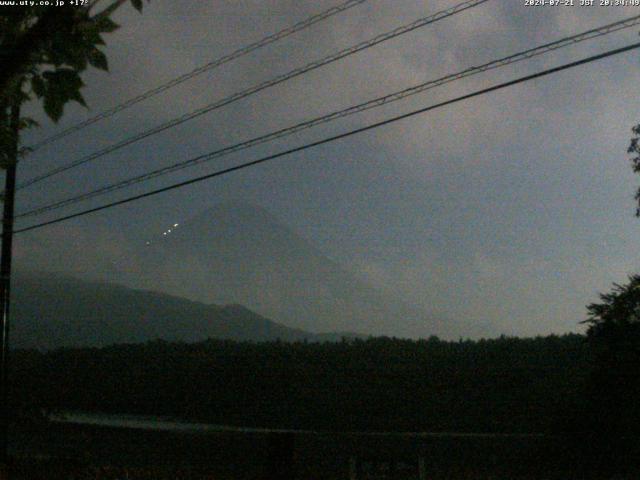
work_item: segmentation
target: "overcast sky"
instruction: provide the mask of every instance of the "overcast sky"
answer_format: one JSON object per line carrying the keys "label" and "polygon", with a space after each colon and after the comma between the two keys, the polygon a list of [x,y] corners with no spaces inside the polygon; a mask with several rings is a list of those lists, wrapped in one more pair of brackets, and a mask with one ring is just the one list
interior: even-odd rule
{"label": "overcast sky", "polygon": [[[586,304],[636,270],[640,221],[634,218],[634,192],[639,179],[634,178],[626,152],[633,125],[638,122],[639,50],[467,101],[263,165],[121,207],[24,234],[16,238],[16,268],[61,269],[82,276],[119,281],[131,266],[133,252],[147,239],[225,199],[243,199],[263,206],[327,254],[375,285],[415,303],[462,320],[491,322],[504,334],[527,335],[580,331]],[[640,14],[640,7],[527,7],[524,0],[491,0],[485,4],[357,54],[189,122],[18,194],[18,212],[243,140],[285,126],[623,18]],[[139,15],[128,4],[116,16],[123,28],[106,38],[111,73],[87,71],[85,95],[90,110],[70,105],[58,126],[46,120],[35,105],[29,109],[43,124],[24,138],[27,143],[47,136],[255,40],[340,2],[335,1],[245,0],[178,2],[155,0]],[[370,0],[364,4],[191,81],[37,152],[19,166],[21,180],[318,58],[458,3],[454,1]],[[82,205],[92,206],[314,140],[552,66],[638,41],[638,27],[470,78],[261,147],[206,164]],[[39,221],[78,210],[77,206],[39,217]]]}

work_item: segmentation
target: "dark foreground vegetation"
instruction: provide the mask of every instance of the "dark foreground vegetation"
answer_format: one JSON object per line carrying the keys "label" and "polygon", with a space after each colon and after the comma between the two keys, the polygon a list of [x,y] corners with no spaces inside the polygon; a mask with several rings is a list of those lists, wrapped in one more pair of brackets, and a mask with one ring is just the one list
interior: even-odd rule
{"label": "dark foreground vegetation", "polygon": [[447,342],[436,339],[414,341],[383,338],[335,343],[240,343],[212,340],[194,344],[155,342],[137,345],[120,345],[97,349],[63,349],[47,353],[20,350],[13,355],[13,386],[18,410],[44,409],[48,411],[78,410],[92,412],[156,415],[228,425],[331,431],[406,431],[512,433],[553,432],[564,425],[568,413],[584,402],[585,382],[589,374],[589,351],[584,337],[576,335],[530,339],[502,338],[496,340]]}
{"label": "dark foreground vegetation", "polygon": [[[604,456],[585,457],[575,445],[561,437],[517,435],[382,435],[331,433],[266,433],[218,432],[196,433],[140,430],[55,423],[46,428],[23,431],[13,440],[21,446],[16,455],[14,480],[33,479],[41,480],[84,479],[90,480],[155,479],[165,480],[220,479],[266,480],[349,479],[352,459],[358,458],[358,479],[418,480],[419,458],[423,457],[425,477],[430,480],[451,479],[495,480],[500,479],[532,480],[537,479],[636,479],[638,470],[612,462],[603,463]],[[638,442],[630,442],[624,447],[637,456]],[[36,450],[45,458],[35,461],[28,453]]]}
{"label": "dark foreground vegetation", "polygon": [[[416,478],[420,458],[430,474],[426,478],[638,478],[640,470],[640,331],[640,276],[633,276],[630,283],[601,296],[602,303],[589,305],[588,334],[521,339],[504,337],[492,340],[447,342],[434,338],[418,341],[383,338],[325,343],[243,343],[215,340],[189,344],[159,341],[102,348],[62,349],[50,352],[15,351],[11,378],[14,419],[13,451],[16,459],[36,452],[56,460],[70,454],[81,470],[66,478],[118,478],[118,468],[139,466],[138,478],[147,478],[144,468],[161,467],[168,471],[181,465],[188,469],[169,478],[345,478],[356,459],[359,478]],[[227,425],[298,430],[294,433],[227,432],[183,433],[54,424],[43,421],[46,413],[66,410],[118,414],[140,414]],[[91,476],[94,465],[116,469]],[[19,465],[15,468],[40,468],[37,463]],[[14,478],[30,478],[28,474],[15,473]],[[419,434],[404,434],[391,432],[430,432]],[[375,471],[382,464],[387,473]]]}

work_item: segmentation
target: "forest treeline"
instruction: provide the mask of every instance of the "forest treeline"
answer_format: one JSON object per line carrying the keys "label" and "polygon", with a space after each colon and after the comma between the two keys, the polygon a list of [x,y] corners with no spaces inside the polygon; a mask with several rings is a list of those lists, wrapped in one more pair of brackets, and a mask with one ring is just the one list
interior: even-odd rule
{"label": "forest treeline", "polygon": [[211,340],[192,344],[158,341],[101,348],[67,349],[45,352],[20,350],[12,355],[12,381],[16,411],[79,411],[167,416],[188,420],[240,426],[346,431],[549,432],[570,428],[587,404],[584,397],[591,372],[591,355],[586,336],[571,335],[530,338],[501,338],[489,340],[442,341],[435,337],[418,341],[389,338],[377,338],[329,343],[257,343]]}

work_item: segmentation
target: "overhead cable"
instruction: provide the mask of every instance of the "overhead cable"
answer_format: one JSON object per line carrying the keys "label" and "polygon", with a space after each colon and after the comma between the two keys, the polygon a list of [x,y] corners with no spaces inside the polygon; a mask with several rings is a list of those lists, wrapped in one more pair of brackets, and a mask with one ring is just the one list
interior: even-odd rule
{"label": "overhead cable", "polygon": [[626,19],[596,28],[568,37],[495,60],[429,81],[337,111],[266,134],[184,161],[179,162],[78,195],[64,199],[18,214],[16,218],[32,216],[61,208],[165,175],[207,162],[251,147],[271,141],[326,123],[406,98],[445,84],[490,70],[518,62],[584,41],[599,37],[640,24],[640,14]]}
{"label": "overhead cable", "polygon": [[115,106],[79,123],[29,146],[29,151],[35,151],[43,146],[54,142],[111,116],[147,99],[166,91],[201,74],[212,70],[302,30],[362,3],[368,0],[348,0],[348,1],[317,14],[311,16],[295,24],[234,51],[160,85]]}
{"label": "overhead cable", "polygon": [[85,164],[127,146],[220,108],[264,90],[369,48],[386,41],[456,14],[484,3],[490,0],[467,0],[450,8],[379,35],[367,41],[362,42],[288,72],[236,93],[196,110],[173,119],[81,158],[61,166],[56,167],[40,175],[31,178],[19,184],[17,190],[28,187],[56,175]]}
{"label": "overhead cable", "polygon": [[343,133],[267,156],[184,181],[112,202],[103,205],[53,219],[16,230],[12,233],[18,234],[65,221],[146,198],[207,180],[261,164],[286,156],[345,138],[440,108],[515,85],[543,77],[619,54],[640,48],[640,42],[585,58],[499,84],[416,110]]}

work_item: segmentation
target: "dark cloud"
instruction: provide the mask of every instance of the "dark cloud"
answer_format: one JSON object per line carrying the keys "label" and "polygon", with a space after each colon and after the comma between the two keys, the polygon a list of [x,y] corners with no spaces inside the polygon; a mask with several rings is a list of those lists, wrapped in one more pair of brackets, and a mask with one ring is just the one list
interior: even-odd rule
{"label": "dark cloud", "polygon": [[[634,179],[624,155],[632,126],[637,120],[638,52],[628,54],[469,101],[244,172],[31,234],[18,242],[20,266],[65,269],[131,282],[136,270],[106,266],[128,256],[133,244],[177,219],[185,219],[221,200],[238,197],[263,205],[326,252],[382,288],[420,304],[471,321],[491,321],[510,334],[533,334],[574,330],[584,315],[584,305],[636,267],[633,245],[638,232],[632,215]],[[223,146],[365,100],[638,13],[638,8],[574,7],[525,7],[522,1],[492,2],[326,67],[164,133],[20,195],[21,210]],[[141,17],[124,8],[119,18],[123,26],[109,41],[110,74],[88,73],[86,95],[94,113],[329,6],[330,2],[248,1],[152,2]],[[38,153],[21,167],[23,176],[49,168],[280,73],[455,3],[451,2],[392,2],[375,0],[195,80]],[[439,88],[384,108],[368,112],[217,163],[227,165],[359,125],[637,40],[637,28]],[[156,186],[212,170],[207,164],[151,183]],[[71,107],[59,128],[74,124],[88,114],[82,107]],[[49,135],[57,129],[46,122],[33,138]],[[45,253],[53,248],[63,260],[54,261]]]}

